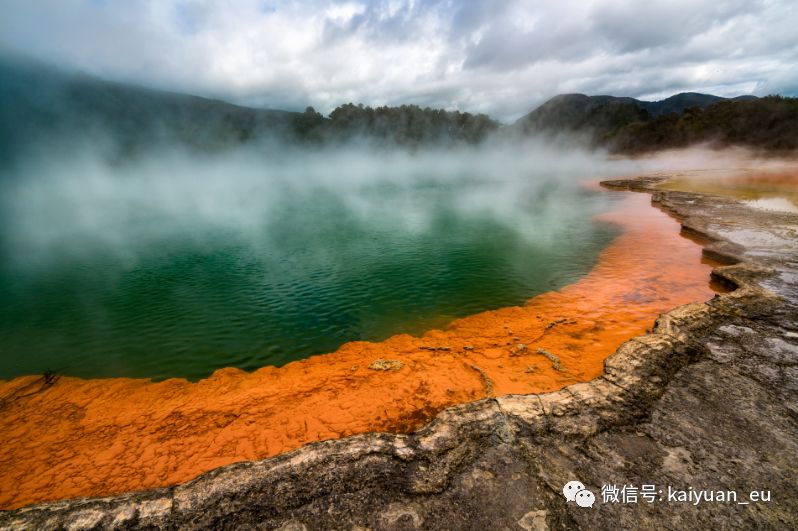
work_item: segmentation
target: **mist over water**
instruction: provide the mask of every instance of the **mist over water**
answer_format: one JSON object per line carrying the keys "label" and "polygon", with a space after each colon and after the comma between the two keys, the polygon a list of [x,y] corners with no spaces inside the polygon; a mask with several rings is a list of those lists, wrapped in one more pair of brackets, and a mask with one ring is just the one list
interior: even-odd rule
{"label": "mist over water", "polygon": [[249,148],[206,156],[163,148],[126,162],[111,163],[92,149],[50,150],[18,164],[0,182],[0,379],[50,370],[77,376],[204,377],[219,367],[234,366],[249,370],[328,352],[350,340],[380,340],[401,332],[417,334],[461,316],[522,302],[538,293],[562,287],[586,274],[616,229],[591,222],[592,215],[608,209],[615,195],[587,190],[579,182],[609,175],[619,167],[603,164],[598,156],[535,144],[415,151],[351,147],[322,150]]}

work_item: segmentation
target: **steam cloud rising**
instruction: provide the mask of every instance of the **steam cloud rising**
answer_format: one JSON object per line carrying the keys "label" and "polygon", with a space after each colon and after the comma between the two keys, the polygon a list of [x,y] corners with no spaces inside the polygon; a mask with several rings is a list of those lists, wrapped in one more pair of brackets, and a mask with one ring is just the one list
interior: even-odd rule
{"label": "steam cloud rising", "polygon": [[358,142],[319,149],[269,141],[205,153],[165,142],[121,158],[95,142],[42,137],[31,151],[8,166],[0,183],[0,284],[3,288],[0,309],[0,378],[54,369],[80,376],[205,377],[216,368],[230,366],[252,369],[333,350],[353,339],[378,340],[400,332],[416,333],[446,324],[450,319],[495,307],[517,304],[536,293],[561,287],[585,274],[613,232],[589,221],[594,214],[607,209],[618,196],[587,191],[582,182],[665,167],[707,166],[703,153],[633,162],[609,159],[601,153],[535,141],[491,140],[476,146],[406,150]]}
{"label": "steam cloud rising", "polygon": [[[478,181],[482,185],[452,189],[451,207],[474,216],[487,216],[534,239],[536,232],[534,219],[555,220],[569,206],[557,200],[563,185],[573,186],[585,178],[598,178],[629,170],[629,164],[604,162],[599,156],[573,150],[558,152],[545,145],[526,144],[443,150],[408,151],[360,149],[355,146],[333,150],[307,150],[291,149],[259,151],[252,147],[211,157],[164,149],[124,164],[112,164],[90,149],[51,159],[38,157],[21,166],[2,184],[3,212],[8,222],[2,225],[6,247],[15,261],[31,266],[45,266],[48,260],[61,260],[65,255],[77,258],[92,251],[114,252],[119,259],[135,260],[135,249],[180,236],[202,244],[206,234],[223,230],[254,245],[261,245],[288,205],[311,204],[314,197],[346,206],[343,214],[355,222],[378,228],[402,227],[411,231],[423,231],[432,221],[433,211],[423,204],[423,188]],[[535,208],[518,200],[517,185],[522,184],[535,199]],[[391,192],[375,203],[375,191],[383,189]]]}

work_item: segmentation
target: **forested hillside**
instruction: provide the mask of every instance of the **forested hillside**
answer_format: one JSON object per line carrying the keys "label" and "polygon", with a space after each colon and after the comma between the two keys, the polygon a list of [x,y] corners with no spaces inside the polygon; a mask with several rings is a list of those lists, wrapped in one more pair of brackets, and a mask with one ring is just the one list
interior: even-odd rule
{"label": "forested hillside", "polygon": [[338,145],[352,141],[409,147],[474,144],[500,133],[502,137],[559,137],[627,155],[706,142],[720,146],[739,145],[770,151],[787,152],[798,149],[798,102],[795,98],[746,96],[730,99],[699,93],[682,93],[654,103],[626,97],[567,94],[554,97],[513,124],[504,126],[486,115],[427,108],[411,105],[370,107],[346,102],[325,117],[310,106],[303,112],[249,108],[217,100],[103,81],[89,76],[65,73],[40,66],[0,62],[0,165],[7,164],[33,146],[37,148],[82,143],[102,148],[111,158],[121,159],[153,147],[180,147],[210,152],[250,143],[311,145]]}

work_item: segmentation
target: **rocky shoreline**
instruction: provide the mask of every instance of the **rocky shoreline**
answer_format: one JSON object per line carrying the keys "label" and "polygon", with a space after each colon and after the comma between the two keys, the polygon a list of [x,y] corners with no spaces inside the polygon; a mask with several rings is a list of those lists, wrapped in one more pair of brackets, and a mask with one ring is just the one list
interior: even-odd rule
{"label": "rocky shoreline", "polygon": [[[798,529],[798,352],[798,215],[754,210],[731,198],[656,189],[663,176],[603,183],[608,187],[652,193],[652,201],[681,220],[684,231],[706,240],[704,255],[727,264],[712,271],[717,280],[736,288],[705,303],[691,303],[661,315],[651,333],[627,341],[606,362],[602,377],[542,395],[510,395],[482,400],[446,409],[424,428],[410,435],[369,434],[312,444],[274,458],[221,467],[182,485],[103,498],[88,498],[46,503],[0,513],[0,529],[185,528],[344,529],[644,529],[725,528]],[[694,503],[663,500],[603,504],[601,486],[654,484],[660,489],[735,491],[743,502],[751,491],[771,491],[771,501],[743,505],[727,502]],[[576,478],[597,495],[593,509],[581,508],[563,499],[561,486]]]}
{"label": "rocky shoreline", "polygon": [[11,510],[37,503],[83,497],[103,497],[182,484],[219,467],[278,456],[310,443],[366,433],[413,433],[449,407],[495,396],[549,393],[575,383],[591,381],[604,373],[604,361],[626,340],[646,333],[662,313],[690,302],[709,300],[716,291],[708,281],[713,265],[702,259],[701,244],[679,235],[680,223],[660,209],[652,208],[647,193],[600,191],[613,206],[593,221],[620,229],[619,233],[599,254],[589,273],[556,291],[546,291],[526,300],[523,305],[490,309],[449,322],[445,328],[428,330],[421,336],[398,334],[380,342],[347,342],[334,352],[278,366],[264,366],[250,373],[228,366],[197,382],[175,378],[157,382],[147,379],[83,379],[63,375],[27,376],[0,383],[0,509]]}

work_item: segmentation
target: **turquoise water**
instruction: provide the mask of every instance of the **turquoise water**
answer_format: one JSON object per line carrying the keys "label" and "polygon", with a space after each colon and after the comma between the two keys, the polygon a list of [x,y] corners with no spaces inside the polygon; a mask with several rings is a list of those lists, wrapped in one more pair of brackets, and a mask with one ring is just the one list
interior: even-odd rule
{"label": "turquoise water", "polygon": [[585,191],[575,180],[519,169],[495,175],[475,161],[426,170],[423,161],[400,169],[393,162],[361,164],[350,181],[346,172],[319,161],[297,167],[290,161],[262,174],[248,165],[187,166],[182,161],[168,166],[171,170],[153,175],[150,166],[122,170],[104,167],[46,167],[35,178],[6,186],[0,277],[0,379],[48,370],[85,377],[203,377],[227,365],[249,370],[332,351],[349,340],[380,340],[401,332],[417,334],[456,318],[489,309],[519,304],[538,293],[562,287],[588,273],[601,249],[615,236],[614,228],[590,222],[594,214],[608,209],[612,194]]}

